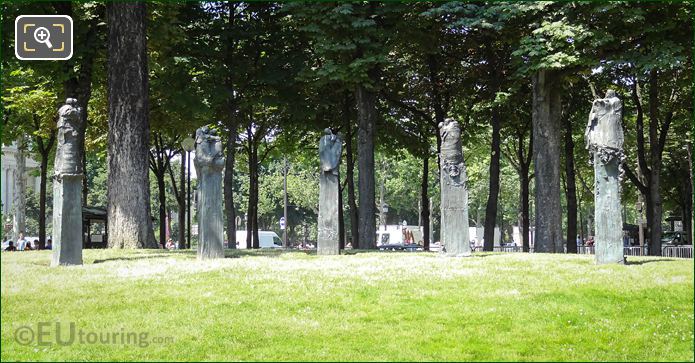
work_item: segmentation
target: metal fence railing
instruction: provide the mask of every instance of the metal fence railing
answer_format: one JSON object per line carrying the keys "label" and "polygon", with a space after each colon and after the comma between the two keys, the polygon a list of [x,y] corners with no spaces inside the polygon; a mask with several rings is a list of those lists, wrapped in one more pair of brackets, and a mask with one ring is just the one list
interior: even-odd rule
{"label": "metal fence railing", "polygon": [[[693,245],[684,245],[682,246],[663,246],[661,255],[664,257],[693,259]],[[624,256],[648,256],[648,246],[636,246],[624,247]],[[520,246],[493,246],[493,252],[523,252],[523,248]],[[578,254],[587,254],[591,255],[595,254],[595,246],[578,246]],[[472,252],[483,252],[483,246],[476,246],[472,248]],[[533,248],[531,248],[529,252],[533,252]]]}
{"label": "metal fence railing", "polygon": [[681,258],[685,258],[692,259],[693,257],[693,245],[685,246],[666,246],[662,247],[662,256],[667,257]]}
{"label": "metal fence railing", "polygon": [[[493,252],[523,252],[523,247],[521,246],[494,246],[493,248]],[[474,252],[483,252],[483,247],[481,246],[476,246],[472,248],[473,253]],[[531,248],[529,252],[533,252],[533,248]]]}
{"label": "metal fence railing", "polygon": [[632,246],[630,247],[624,247],[624,255],[627,256],[647,256],[648,254],[647,246]]}

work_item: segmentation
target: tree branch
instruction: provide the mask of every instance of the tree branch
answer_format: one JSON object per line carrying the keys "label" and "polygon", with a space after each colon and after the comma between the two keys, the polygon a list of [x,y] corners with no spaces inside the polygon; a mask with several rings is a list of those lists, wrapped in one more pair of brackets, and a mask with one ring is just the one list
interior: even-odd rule
{"label": "tree branch", "polygon": [[625,172],[625,174],[640,192],[644,195],[648,194],[649,190],[648,189],[644,184],[640,182],[639,178],[636,175],[626,163],[623,163],[622,167]]}

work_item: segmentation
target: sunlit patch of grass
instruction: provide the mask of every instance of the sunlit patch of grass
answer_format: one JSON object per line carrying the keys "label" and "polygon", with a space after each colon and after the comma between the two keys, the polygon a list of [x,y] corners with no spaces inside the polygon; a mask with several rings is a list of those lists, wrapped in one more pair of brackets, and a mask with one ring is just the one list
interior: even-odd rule
{"label": "sunlit patch of grass", "polygon": [[[225,260],[197,261],[194,252],[143,250],[85,250],[83,266],[49,268],[50,251],[2,253],[2,301],[1,360],[572,360],[662,360],[693,361],[693,261],[657,258],[630,258],[631,265],[595,265],[591,256],[529,254],[477,254],[468,258],[449,258],[431,253],[387,253],[356,251],[351,255],[323,256],[302,252],[264,251],[228,251]],[[35,330],[40,322],[67,324],[72,321],[85,332],[145,332],[150,341],[145,348],[131,344],[114,344],[22,345],[15,340],[16,330],[25,325]],[[170,338],[164,342],[153,342],[158,337]]]}

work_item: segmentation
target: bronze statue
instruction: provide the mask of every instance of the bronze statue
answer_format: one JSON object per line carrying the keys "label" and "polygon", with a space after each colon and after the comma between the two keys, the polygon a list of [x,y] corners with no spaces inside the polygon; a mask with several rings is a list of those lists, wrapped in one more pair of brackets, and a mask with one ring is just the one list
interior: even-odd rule
{"label": "bronze statue", "polygon": [[471,250],[469,242],[468,221],[468,203],[467,178],[461,143],[461,130],[458,122],[453,119],[449,118],[439,124],[441,140],[441,195],[441,241],[447,255],[454,256],[470,256]]}
{"label": "bronze statue", "polygon": [[79,144],[84,137],[84,126],[82,116],[82,108],[78,106],[76,98],[68,98],[63,106],[58,110],[57,135],[57,146],[54,165],[53,202],[53,228],[52,265],[77,265],[82,264],[82,180],[84,176],[82,168],[82,155]]}
{"label": "bronze statue", "polygon": [[[196,146],[194,163],[198,180],[198,212],[199,240],[197,254],[199,259],[224,258],[222,195],[222,172],[224,168],[224,159],[220,137],[216,135],[215,131],[206,126],[199,128],[196,132],[195,142]],[[236,241],[229,241],[230,244]]]}
{"label": "bronze statue", "polygon": [[593,160],[595,176],[595,254],[597,263],[624,263],[624,255],[622,237],[623,226],[621,204],[621,165],[624,159],[622,147],[624,140],[621,120],[622,114],[622,104],[613,90],[608,90],[605,98],[594,100],[585,133],[586,145]]}
{"label": "bronze statue", "polygon": [[317,254],[322,255],[335,255],[339,254],[339,231],[338,208],[339,204],[338,200],[339,196],[339,169],[342,152],[342,139],[340,135],[333,134],[331,130],[328,128],[324,130],[324,136],[319,140],[320,176],[320,184],[318,228]]}

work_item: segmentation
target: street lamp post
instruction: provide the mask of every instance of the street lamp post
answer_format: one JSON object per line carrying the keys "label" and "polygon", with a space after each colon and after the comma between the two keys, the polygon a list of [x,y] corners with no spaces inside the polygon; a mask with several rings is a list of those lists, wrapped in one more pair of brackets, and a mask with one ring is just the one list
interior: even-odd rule
{"label": "street lamp post", "polygon": [[187,196],[186,200],[187,226],[187,239],[186,248],[190,249],[191,245],[191,199],[191,180],[190,175],[191,153],[195,147],[195,141],[192,137],[188,136],[182,141],[182,145],[183,149],[187,152],[187,161],[186,165],[187,173]]}
{"label": "street lamp post", "polygon": [[388,204],[384,202],[381,207],[381,210],[383,218],[382,217],[383,221],[382,221],[384,228],[384,230],[387,230],[387,215],[389,207],[389,205]]}

